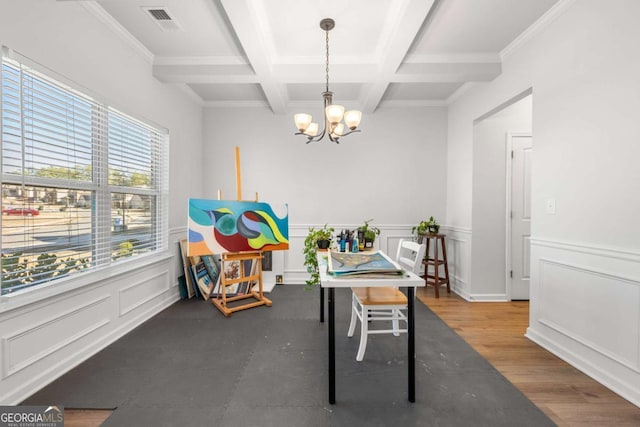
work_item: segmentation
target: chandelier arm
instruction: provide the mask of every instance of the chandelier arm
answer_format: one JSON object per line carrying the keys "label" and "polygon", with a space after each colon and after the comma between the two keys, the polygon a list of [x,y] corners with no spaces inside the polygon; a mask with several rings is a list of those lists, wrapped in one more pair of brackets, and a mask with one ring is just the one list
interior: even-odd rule
{"label": "chandelier arm", "polygon": [[314,137],[308,137],[307,144],[311,142],[316,142],[321,140],[325,136],[326,130],[327,129],[323,129],[323,131],[318,135]]}
{"label": "chandelier arm", "polygon": [[359,129],[355,129],[357,130],[353,130],[346,133],[344,133],[339,137],[343,137],[349,135],[353,133],[356,133],[362,131]]}
{"label": "chandelier arm", "polygon": [[303,135],[307,137],[307,139],[306,143],[315,142],[319,141],[325,136],[326,130],[327,129],[323,129],[323,130],[320,134],[313,137],[308,135],[303,132],[296,132],[295,135]]}

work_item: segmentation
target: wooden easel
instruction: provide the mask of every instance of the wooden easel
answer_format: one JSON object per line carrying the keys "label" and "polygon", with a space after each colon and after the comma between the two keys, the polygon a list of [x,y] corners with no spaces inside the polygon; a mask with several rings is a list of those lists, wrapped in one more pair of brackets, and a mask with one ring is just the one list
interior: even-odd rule
{"label": "wooden easel", "polygon": [[[225,316],[229,317],[233,312],[260,306],[265,305],[271,307],[273,302],[263,295],[262,270],[261,266],[262,256],[262,251],[248,251],[246,252],[230,252],[222,254],[220,285],[220,291],[216,297],[212,298],[212,302]],[[226,288],[231,285],[243,283],[249,281],[250,287],[246,294],[229,297],[226,296]],[[233,262],[239,262],[239,277],[227,277],[226,273],[228,265]],[[231,307],[227,303],[251,298],[255,299],[255,301]],[[245,261],[251,261],[256,267],[255,272],[249,271],[245,271]],[[258,291],[252,289],[256,282],[258,286]]]}
{"label": "wooden easel", "polygon": [[[273,302],[265,297],[263,292],[262,271],[262,251],[244,251],[242,252],[227,252],[222,254],[222,258],[220,272],[220,290],[215,298],[211,299],[213,305],[216,306],[227,318],[234,312],[264,305],[271,307]],[[229,297],[226,296],[226,288],[231,285],[243,283],[249,281],[249,288],[246,294]],[[235,146],[235,152],[236,170],[237,200],[241,201],[240,157],[239,147]],[[226,270],[226,265],[233,262],[239,262],[239,277],[227,277]],[[242,300],[250,298],[256,299],[255,301],[229,307],[228,303]],[[255,271],[245,272],[245,261],[251,261],[252,265],[256,266]],[[258,291],[253,291],[256,281],[258,285]],[[218,199],[221,200],[221,191],[218,189]],[[256,193],[256,203],[258,200],[258,194]]]}

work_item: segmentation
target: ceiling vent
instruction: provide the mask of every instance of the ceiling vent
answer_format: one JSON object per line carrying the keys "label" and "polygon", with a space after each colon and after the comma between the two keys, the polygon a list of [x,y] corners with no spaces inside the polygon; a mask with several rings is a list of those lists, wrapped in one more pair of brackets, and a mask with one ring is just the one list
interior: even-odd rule
{"label": "ceiling vent", "polygon": [[166,7],[142,7],[142,8],[154,22],[160,27],[162,31],[169,32],[182,31],[182,29]]}

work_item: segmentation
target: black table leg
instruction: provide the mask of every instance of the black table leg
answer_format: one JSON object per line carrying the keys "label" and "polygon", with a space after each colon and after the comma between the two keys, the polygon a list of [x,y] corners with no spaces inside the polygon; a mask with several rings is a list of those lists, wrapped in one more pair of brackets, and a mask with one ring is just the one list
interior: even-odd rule
{"label": "black table leg", "polygon": [[408,287],[408,361],[408,400],[411,402],[415,402],[415,329],[414,306],[414,293],[415,291],[413,287]]}
{"label": "black table leg", "polygon": [[324,323],[324,288],[320,286],[320,322],[323,323]]}
{"label": "black table leg", "polygon": [[329,342],[329,403],[334,405],[336,400],[335,397],[335,288],[329,288],[328,298],[329,332],[328,336]]}

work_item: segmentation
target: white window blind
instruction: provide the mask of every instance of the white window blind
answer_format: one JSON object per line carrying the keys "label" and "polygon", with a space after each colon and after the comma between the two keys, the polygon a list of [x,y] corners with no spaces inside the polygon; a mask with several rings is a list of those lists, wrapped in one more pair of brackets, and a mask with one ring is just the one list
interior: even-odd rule
{"label": "white window blind", "polygon": [[60,82],[32,66],[9,57],[4,50],[1,73],[2,139],[2,265],[1,288],[3,294],[118,263],[130,258],[167,249],[168,137],[167,132],[126,115],[83,93],[72,84]]}

